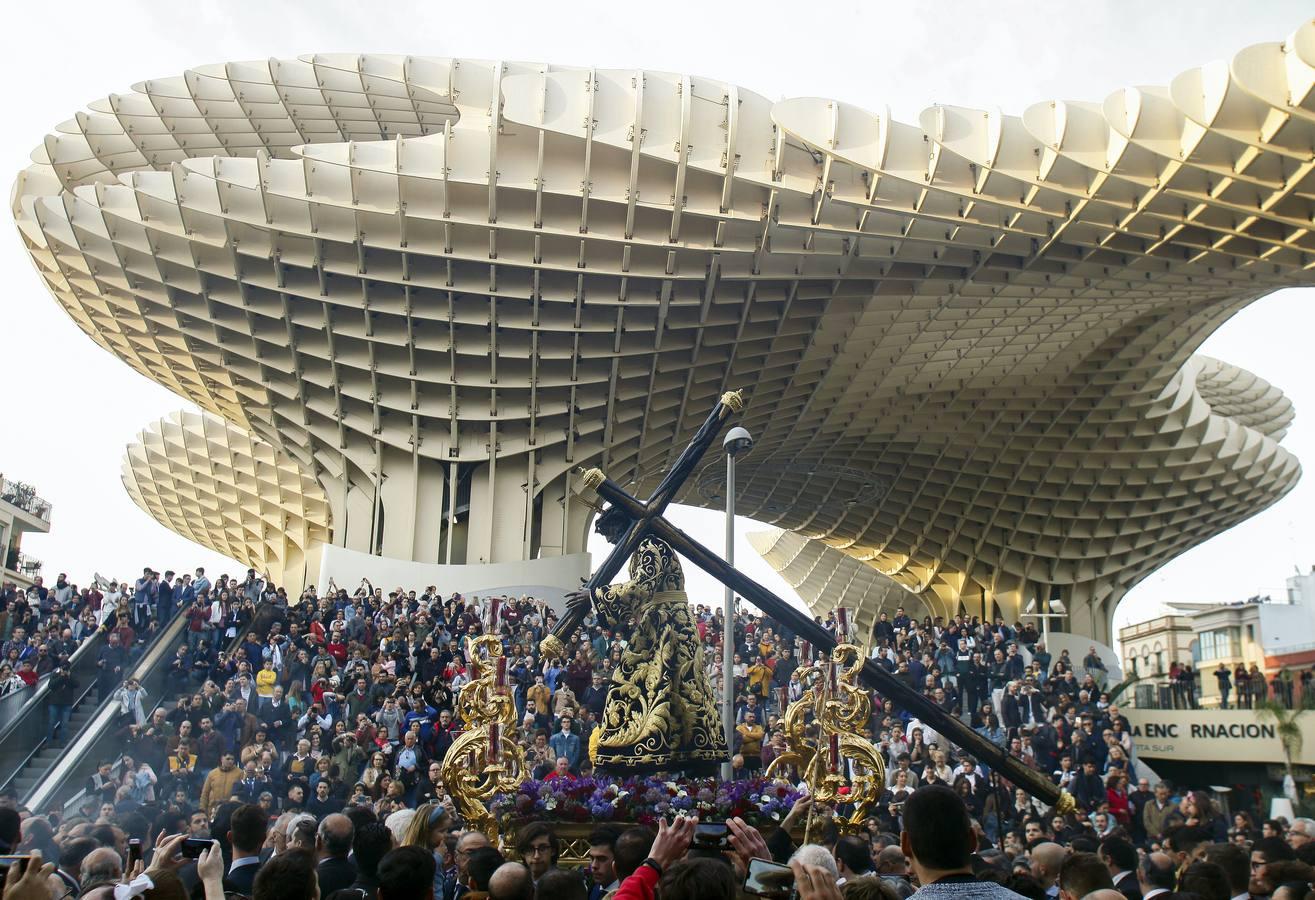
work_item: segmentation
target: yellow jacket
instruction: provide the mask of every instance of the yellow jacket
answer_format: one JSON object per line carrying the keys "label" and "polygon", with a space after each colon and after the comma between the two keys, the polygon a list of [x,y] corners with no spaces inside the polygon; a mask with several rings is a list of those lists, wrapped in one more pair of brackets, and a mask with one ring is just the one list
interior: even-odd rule
{"label": "yellow jacket", "polygon": [[765,698],[770,695],[770,687],[773,673],[770,667],[764,664],[754,664],[748,668],[747,675],[750,692],[754,693],[761,697]]}
{"label": "yellow jacket", "polygon": [[258,695],[263,698],[272,698],[278,675],[278,673],[271,669],[263,669],[256,673],[255,680]]}
{"label": "yellow jacket", "polygon": [[240,780],[243,773],[238,767],[234,766],[230,771],[225,772],[219,767],[214,768],[207,776],[200,795],[201,808],[208,815],[214,805],[225,801],[231,796],[236,785]]}

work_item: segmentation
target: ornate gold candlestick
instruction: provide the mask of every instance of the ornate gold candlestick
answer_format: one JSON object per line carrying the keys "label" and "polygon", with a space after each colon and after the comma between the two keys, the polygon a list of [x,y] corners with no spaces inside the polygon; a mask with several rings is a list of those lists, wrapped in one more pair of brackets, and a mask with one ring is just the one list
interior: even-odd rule
{"label": "ornate gold candlestick", "polygon": [[461,689],[456,709],[468,728],[449,748],[442,763],[442,783],[469,827],[480,830],[496,843],[498,835],[497,823],[488,810],[488,802],[495,794],[513,792],[528,778],[524,754],[512,735],[516,724],[515,705],[506,684],[506,664],[500,639],[494,635],[483,635],[469,642],[469,664],[473,673],[472,681]]}
{"label": "ornate gold candlestick", "polygon": [[[788,765],[797,766],[815,801],[823,804],[850,803],[853,808],[847,816],[837,816],[836,823],[841,832],[861,830],[868,810],[879,798],[885,786],[885,764],[878,749],[861,734],[871,715],[871,703],[866,691],[856,682],[864,661],[858,646],[851,644],[840,644],[834,648],[826,664],[800,667],[800,679],[807,689],[786,711],[784,721],[788,751],[775,758],[765,771],[769,778]],[[810,725],[816,729],[815,739],[807,734]]]}

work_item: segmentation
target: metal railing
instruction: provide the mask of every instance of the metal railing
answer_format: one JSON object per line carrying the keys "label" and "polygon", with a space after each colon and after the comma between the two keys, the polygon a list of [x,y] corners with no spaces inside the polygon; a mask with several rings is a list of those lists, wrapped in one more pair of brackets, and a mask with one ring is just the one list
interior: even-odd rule
{"label": "metal railing", "polygon": [[0,477],[0,499],[21,510],[48,523],[50,519],[52,505],[37,495],[33,486],[26,483]]}
{"label": "metal railing", "polygon": [[28,579],[33,579],[40,574],[43,565],[42,561],[18,551],[16,559],[16,565],[12,568]]}
{"label": "metal railing", "polygon": [[[112,772],[115,778],[121,777],[122,753],[115,747],[118,742],[115,727],[120,714],[116,704],[102,702],[94,715],[70,744],[58,763],[37,782],[24,800],[26,806],[33,810],[46,809],[57,802],[66,814],[80,806],[86,792],[79,782],[90,777],[101,760],[112,760]],[[173,650],[178,646],[187,627],[187,616],[179,613],[141,658],[128,677],[136,678],[151,700],[150,706],[144,710],[149,720],[154,710],[175,699],[177,695],[165,691]],[[251,627],[249,622],[225,648],[231,653],[242,642]]]}
{"label": "metal railing", "polygon": [[[107,751],[117,741],[114,733],[120,706],[108,696],[100,698],[96,712],[68,743],[65,751],[51,768],[42,775],[23,799],[25,805],[34,810],[43,810],[70,781],[89,777],[96,769],[101,754],[118,756]],[[168,625],[160,629],[128,673],[118,680],[116,686],[129,679],[136,679],[147,692],[147,696],[158,696],[168,671],[168,664],[187,624],[186,615],[176,615]]]}
{"label": "metal railing", "polygon": [[[48,714],[49,674],[41,678],[33,689],[12,693],[0,700],[0,791],[8,787],[45,745],[49,729]],[[98,631],[81,643],[69,659],[69,672],[80,684],[79,703],[95,685],[99,652],[105,641],[104,632]],[[71,736],[64,734],[66,740]]]}

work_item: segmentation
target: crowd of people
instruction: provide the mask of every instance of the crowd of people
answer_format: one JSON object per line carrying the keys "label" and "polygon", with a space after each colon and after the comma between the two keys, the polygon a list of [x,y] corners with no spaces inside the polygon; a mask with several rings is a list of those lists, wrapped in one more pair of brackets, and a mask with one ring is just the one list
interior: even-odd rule
{"label": "crowd of people", "polygon": [[[104,692],[119,704],[118,757],[102,761],[72,811],[21,812],[22,832],[13,842],[59,862],[50,890],[87,896],[125,876],[127,842],[139,841],[164,883],[175,877],[183,890],[210,891],[207,866],[219,866],[223,891],[260,897],[261,878],[281,886],[298,865],[316,872],[321,897],[340,890],[397,897],[384,874],[388,858],[410,858],[404,877],[427,871],[433,897],[571,895],[576,887],[625,899],[680,896],[670,881],[684,864],[684,824],[658,833],[602,823],[592,838],[588,872],[557,870],[560,840],[547,821],[518,830],[507,858],[478,831],[466,830],[441,782],[441,761],[465,727],[455,698],[474,675],[468,639],[492,631],[501,639],[521,742],[536,780],[591,776],[590,740],[598,726],[612,673],[628,651],[628,635],[589,616],[559,658],[544,658],[539,643],[557,619],[548,603],[528,597],[481,598],[406,589],[311,587],[294,597],[251,570],[242,580],[147,572],[115,593],[73,592],[77,617],[113,608],[102,623],[128,648],[175,615],[186,616],[185,636],[169,661],[166,697],[145,697],[139,685],[101,670]],[[1286,865],[1274,841],[1295,851],[1310,822],[1227,823],[1206,794],[1137,777],[1129,724],[1107,692],[1109,676],[1094,646],[1081,661],[1050,653],[1033,628],[963,617],[918,620],[898,609],[880,616],[871,635],[849,635],[893,675],[1051,779],[1077,799],[1078,814],[1057,815],[936,731],[934,724],[874,693],[869,735],[887,759],[887,785],[862,835],[837,836],[826,809],[815,811],[820,842],[794,849],[788,839],[809,801],[767,839],[737,824],[729,847],[742,870],[755,855],[736,854],[748,846],[790,867],[802,896],[802,879],[835,869],[829,888],[846,893],[868,873],[879,891],[955,893],[927,874],[951,870],[904,839],[916,831],[918,797],[953,797],[971,831],[971,874],[1027,896],[1058,896],[1067,861],[1093,854],[1119,876],[1171,858],[1175,880],[1184,876],[1194,847],[1224,845]],[[817,659],[812,647],[767,618],[744,611],[733,622],[736,697],[732,777],[751,779],[786,750],[783,708],[803,692],[802,668]],[[720,694],[721,608],[694,607],[708,678]],[[220,861],[183,861],[164,837],[214,838]],[[502,892],[490,886],[499,872],[531,893]],[[706,887],[710,876],[701,862],[688,884]],[[834,615],[821,623],[837,635],[845,628]],[[7,606],[32,616],[31,598]]]}
{"label": "crowd of people", "polygon": [[[186,585],[176,585],[172,570],[162,574],[147,568],[134,583],[94,577],[90,585],[81,588],[61,572],[49,587],[39,575],[26,590],[9,581],[0,583],[0,697],[34,689],[43,678],[49,677],[47,739],[56,742],[68,739],[68,723],[73,703],[90,687],[95,687],[101,700],[118,690],[142,648],[175,613],[175,599],[190,592]],[[72,670],[71,659],[84,642],[100,632],[106,637],[96,656],[96,685],[83,685]],[[208,585],[200,568],[196,577]]]}

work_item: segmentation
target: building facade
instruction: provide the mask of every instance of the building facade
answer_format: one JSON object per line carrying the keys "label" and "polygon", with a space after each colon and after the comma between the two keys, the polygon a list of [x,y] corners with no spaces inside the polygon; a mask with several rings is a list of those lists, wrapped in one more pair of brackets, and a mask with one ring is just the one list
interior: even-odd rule
{"label": "building facade", "polygon": [[[16,182],[11,206],[27,249],[55,299],[95,342],[301,469],[324,493],[328,547],[423,566],[513,564],[579,554],[593,510],[572,498],[579,466],[596,466],[641,493],[652,487],[724,389],[743,389],[758,451],[744,463],[740,511],[851,557],[931,604],[1014,618],[1037,597],[1062,599],[1072,627],[1108,643],[1112,608],[1130,587],[1166,560],[1271,504],[1293,486],[1301,468],[1281,444],[1293,411],[1278,389],[1226,363],[1192,355],[1206,335],[1245,305],[1280,287],[1312,283],[1311,195],[1291,172],[1315,141],[1306,105],[1315,98],[1314,23],[1288,41],[1241,50],[1242,65],[1211,64],[1182,74],[1166,87],[1120,89],[1100,102],[1041,101],[1018,115],[937,105],[911,125],[839,100],[769,99],[732,83],[671,73],[459,59],[333,54],[199,67],[100,100],[45,138]],[[720,507],[719,460],[713,459],[679,500]]]}
{"label": "building facade", "polygon": [[[1135,691],[1137,705],[1148,707],[1173,705],[1167,689],[1169,669],[1176,664],[1191,664],[1196,674],[1195,698],[1202,707],[1218,707],[1221,702],[1220,684],[1214,673],[1222,666],[1233,675],[1239,666],[1262,673],[1266,683],[1265,696],[1293,706],[1300,701],[1304,674],[1315,666],[1315,569],[1289,577],[1284,596],[1277,601],[1265,595],[1230,604],[1217,604],[1184,602],[1171,604],[1176,613],[1127,626],[1118,632],[1126,669],[1142,678]],[[1229,682],[1231,706],[1239,701],[1235,675]],[[1281,687],[1276,691],[1273,681],[1277,675]]]}
{"label": "building facade", "polygon": [[3,554],[0,564],[0,582],[8,582],[22,588],[31,587],[34,579],[41,576],[42,562],[22,551],[22,537],[28,533],[49,533],[52,506],[38,496],[34,487],[23,482],[7,478],[0,474],[0,550]]}
{"label": "building facade", "polygon": [[1172,663],[1191,659],[1194,636],[1189,619],[1185,616],[1167,615],[1127,626],[1119,630],[1118,637],[1125,672],[1140,679],[1136,690],[1139,695],[1151,692],[1150,696],[1158,697],[1160,690],[1167,687],[1167,679]]}

